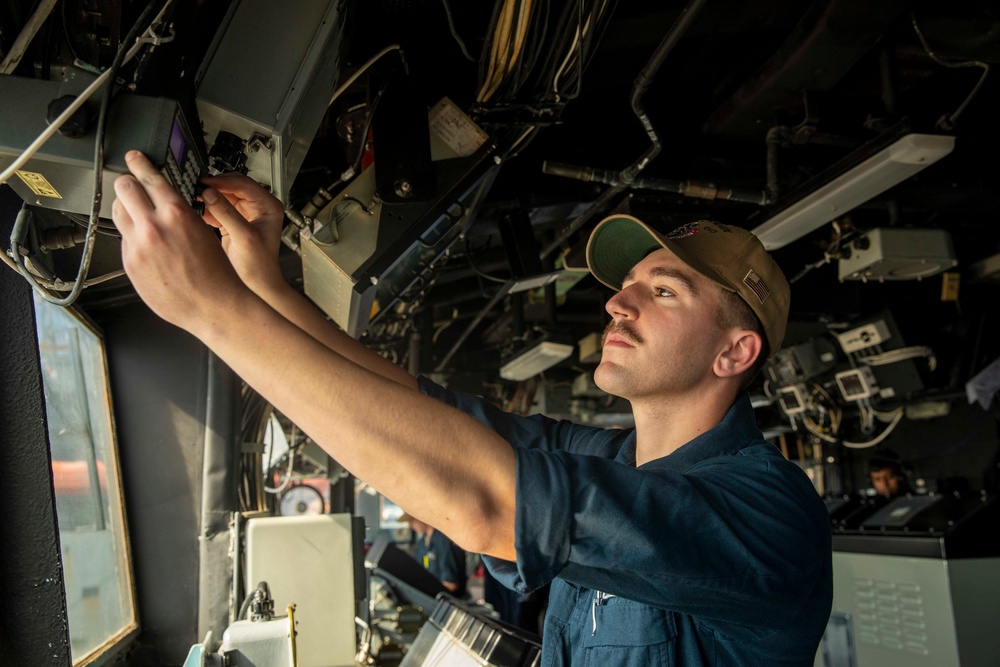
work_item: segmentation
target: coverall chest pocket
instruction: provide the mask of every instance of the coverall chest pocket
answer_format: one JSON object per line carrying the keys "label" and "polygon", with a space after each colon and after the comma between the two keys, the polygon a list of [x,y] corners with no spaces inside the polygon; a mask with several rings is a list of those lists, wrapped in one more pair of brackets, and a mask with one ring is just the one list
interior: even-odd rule
{"label": "coverall chest pocket", "polygon": [[597,592],[593,597],[587,625],[582,637],[586,656],[585,665],[596,667],[645,667],[672,665],[672,645],[676,635],[676,625],[671,613],[629,600]]}

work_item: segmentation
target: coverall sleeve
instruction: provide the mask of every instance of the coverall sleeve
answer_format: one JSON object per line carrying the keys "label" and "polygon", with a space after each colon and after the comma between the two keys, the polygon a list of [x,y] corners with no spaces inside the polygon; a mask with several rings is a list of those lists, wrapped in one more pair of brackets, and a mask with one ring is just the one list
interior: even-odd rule
{"label": "coverall sleeve", "polygon": [[805,475],[764,443],[736,455],[709,459],[683,472],[653,465],[635,468],[608,460],[562,452],[517,450],[516,564],[491,559],[491,568],[503,582],[522,593],[537,589],[557,576],[571,583],[693,616],[727,629],[736,624],[777,629],[796,614],[814,586],[821,586],[825,560],[830,560],[830,533],[822,504]]}

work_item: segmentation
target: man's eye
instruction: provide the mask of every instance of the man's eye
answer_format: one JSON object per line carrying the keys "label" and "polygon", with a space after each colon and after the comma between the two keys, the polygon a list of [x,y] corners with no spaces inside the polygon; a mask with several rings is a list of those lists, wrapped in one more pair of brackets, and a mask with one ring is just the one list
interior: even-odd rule
{"label": "man's eye", "polygon": [[675,294],[672,290],[665,288],[656,288],[656,292],[657,296],[664,297],[668,297],[675,296]]}

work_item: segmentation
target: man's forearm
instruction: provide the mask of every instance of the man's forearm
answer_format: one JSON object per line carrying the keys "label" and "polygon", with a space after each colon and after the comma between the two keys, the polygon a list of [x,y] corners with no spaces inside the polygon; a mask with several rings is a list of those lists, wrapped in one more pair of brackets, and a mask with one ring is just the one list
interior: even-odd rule
{"label": "man's forearm", "polygon": [[[251,292],[222,302],[214,320],[192,331],[245,380],[353,474],[390,496],[410,513],[449,534],[464,547],[513,560],[513,526],[515,461],[510,445],[491,430],[470,417],[416,391],[388,375],[372,370],[331,349],[304,327],[296,326]],[[360,344],[338,331],[354,345]]]}
{"label": "man's forearm", "polygon": [[285,318],[307,333],[326,347],[355,363],[371,371],[411,389],[417,389],[416,379],[406,371],[365,347],[324,317],[319,310],[306,300],[306,298],[283,282],[264,288],[254,289],[260,297]]}

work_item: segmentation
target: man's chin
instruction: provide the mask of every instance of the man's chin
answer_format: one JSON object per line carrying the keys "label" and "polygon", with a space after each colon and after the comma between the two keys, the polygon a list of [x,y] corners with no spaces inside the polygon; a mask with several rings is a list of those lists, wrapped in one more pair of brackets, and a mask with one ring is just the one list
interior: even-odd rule
{"label": "man's chin", "polygon": [[623,391],[625,386],[624,377],[624,369],[603,359],[594,372],[594,383],[598,388],[607,393],[614,396],[623,397]]}

